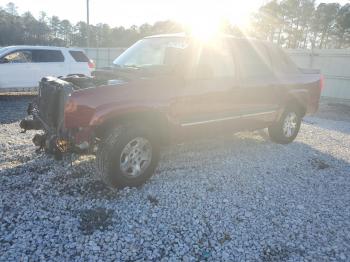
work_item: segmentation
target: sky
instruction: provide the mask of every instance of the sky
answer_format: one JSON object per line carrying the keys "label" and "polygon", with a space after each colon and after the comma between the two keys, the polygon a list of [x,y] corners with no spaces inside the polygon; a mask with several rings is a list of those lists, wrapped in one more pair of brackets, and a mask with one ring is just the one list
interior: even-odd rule
{"label": "sky", "polygon": [[[243,25],[247,23],[251,13],[257,10],[266,0],[241,0],[239,1],[229,0],[136,0],[90,0],[90,24],[106,23],[112,26],[123,26],[140,25],[147,22],[152,24],[157,21],[170,19],[181,22],[186,22],[200,18],[199,20],[207,20],[212,19],[212,15],[220,13],[224,17],[229,18],[230,22],[234,24]],[[12,0],[18,8],[19,14],[29,10],[37,18],[40,11],[44,11],[50,16],[55,15],[62,19],[67,19],[74,23],[82,20],[86,21],[86,0]],[[338,2],[342,4],[349,2],[349,0],[324,0],[316,2]],[[11,0],[0,0],[0,6],[4,6]]]}

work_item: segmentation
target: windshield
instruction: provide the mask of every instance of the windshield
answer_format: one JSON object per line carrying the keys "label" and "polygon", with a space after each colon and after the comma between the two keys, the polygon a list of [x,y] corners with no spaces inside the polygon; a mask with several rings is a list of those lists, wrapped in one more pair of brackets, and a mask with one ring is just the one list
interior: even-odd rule
{"label": "windshield", "polygon": [[169,67],[174,66],[179,64],[184,53],[188,46],[188,39],[179,37],[165,37],[161,38],[148,38],[140,40],[128,49],[122,54],[113,62],[114,66],[124,68],[133,67],[137,68],[154,67],[160,67],[164,66]]}

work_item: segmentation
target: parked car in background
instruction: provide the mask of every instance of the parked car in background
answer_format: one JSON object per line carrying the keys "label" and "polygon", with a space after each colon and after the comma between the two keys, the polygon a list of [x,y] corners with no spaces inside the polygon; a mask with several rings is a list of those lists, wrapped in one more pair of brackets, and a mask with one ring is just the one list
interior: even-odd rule
{"label": "parked car in background", "polygon": [[29,91],[37,88],[42,77],[49,75],[59,77],[74,74],[89,76],[91,75],[91,71],[94,70],[94,65],[86,55],[82,49],[45,46],[11,46],[0,49],[0,91]]}
{"label": "parked car in background", "polygon": [[40,148],[59,157],[65,153],[96,153],[98,171],[103,181],[110,186],[137,186],[145,182],[153,173],[158,161],[160,147],[166,143],[207,136],[215,136],[236,131],[267,128],[272,141],[282,144],[292,143],[299,131],[302,118],[317,111],[324,78],[317,72],[305,72],[299,69],[279,47],[262,41],[223,36],[206,43],[182,34],[149,37],[141,40],[127,50],[115,60],[113,69],[93,72],[94,77],[45,78],[41,81],[39,96],[28,108],[28,112],[34,119],[24,119],[19,125],[25,130],[35,129],[44,130],[44,134],[37,134],[32,141]]}

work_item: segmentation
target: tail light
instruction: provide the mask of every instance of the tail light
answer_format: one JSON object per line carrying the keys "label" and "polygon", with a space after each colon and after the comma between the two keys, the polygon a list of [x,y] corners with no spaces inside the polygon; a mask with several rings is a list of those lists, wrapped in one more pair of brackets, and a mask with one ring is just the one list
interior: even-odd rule
{"label": "tail light", "polygon": [[94,64],[93,60],[89,60],[88,65],[90,69],[95,69],[95,62]]}
{"label": "tail light", "polygon": [[320,75],[320,90],[322,91],[324,88],[324,75]]}

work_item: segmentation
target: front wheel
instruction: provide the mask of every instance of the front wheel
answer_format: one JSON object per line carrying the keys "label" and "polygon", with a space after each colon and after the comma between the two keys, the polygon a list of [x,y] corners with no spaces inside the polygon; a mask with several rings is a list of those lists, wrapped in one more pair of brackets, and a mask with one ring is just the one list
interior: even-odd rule
{"label": "front wheel", "polygon": [[293,107],[288,107],[284,112],[282,115],[281,119],[277,122],[271,125],[268,129],[269,135],[272,141],[277,142],[275,143],[286,144],[291,143],[296,137],[297,136],[300,129],[301,123],[301,115],[298,109]]}
{"label": "front wheel", "polygon": [[96,158],[98,171],[103,181],[108,185],[112,187],[133,187],[142,185],[152,176],[159,160],[159,144],[149,130],[132,126],[128,127],[120,127],[114,130],[104,142],[99,147]]}

